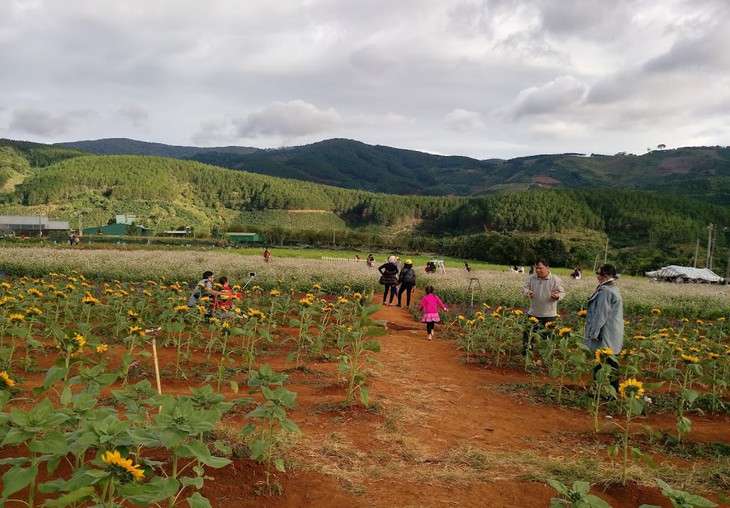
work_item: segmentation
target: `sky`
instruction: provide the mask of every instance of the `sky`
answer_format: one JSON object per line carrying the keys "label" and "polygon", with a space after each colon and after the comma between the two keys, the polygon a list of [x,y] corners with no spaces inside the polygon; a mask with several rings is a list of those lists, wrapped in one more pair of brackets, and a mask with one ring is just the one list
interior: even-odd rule
{"label": "sky", "polygon": [[556,153],[640,154],[663,147],[730,145],[730,0],[103,0],[3,0],[0,9],[0,138],[49,143],[108,138],[125,138],[183,146],[240,146],[271,148],[304,145],[332,138],[347,138],[374,145],[485,159]]}

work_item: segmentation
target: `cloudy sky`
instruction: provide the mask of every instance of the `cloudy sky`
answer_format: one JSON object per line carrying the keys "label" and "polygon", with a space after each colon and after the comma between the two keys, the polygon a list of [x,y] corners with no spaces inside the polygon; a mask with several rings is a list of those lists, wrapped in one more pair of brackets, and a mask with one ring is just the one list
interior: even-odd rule
{"label": "cloudy sky", "polygon": [[2,0],[0,23],[0,137],[47,143],[118,137],[177,145],[215,146],[236,145],[266,148],[300,145],[337,137],[440,154],[506,158],[543,153],[643,153],[658,146],[730,145],[730,0],[95,0]]}

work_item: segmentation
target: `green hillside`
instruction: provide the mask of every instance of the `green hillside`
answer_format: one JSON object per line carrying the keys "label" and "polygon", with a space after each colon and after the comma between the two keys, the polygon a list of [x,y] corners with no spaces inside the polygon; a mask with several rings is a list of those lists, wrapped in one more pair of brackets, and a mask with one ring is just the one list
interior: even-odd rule
{"label": "green hillside", "polygon": [[[652,151],[640,156],[622,153],[614,155],[550,154],[516,158],[508,160],[478,160],[467,157],[435,155],[383,146],[374,146],[347,139],[332,139],[308,145],[274,150],[257,150],[243,147],[237,152],[230,147],[212,148],[178,147],[127,140],[103,140],[63,144],[101,154],[146,154],[186,158],[226,168],[359,190],[404,195],[457,195],[468,196],[529,189],[616,188],[655,190],[683,196],[686,183],[693,186],[692,197],[730,206],[730,147],[694,147]],[[697,181],[706,181],[707,185],[693,185]]]}

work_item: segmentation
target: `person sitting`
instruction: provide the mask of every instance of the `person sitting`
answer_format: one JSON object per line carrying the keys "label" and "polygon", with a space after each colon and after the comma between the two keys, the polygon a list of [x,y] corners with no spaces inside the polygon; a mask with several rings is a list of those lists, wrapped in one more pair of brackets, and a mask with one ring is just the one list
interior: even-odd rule
{"label": "person sitting", "polygon": [[223,276],[218,279],[218,293],[214,298],[211,307],[212,313],[218,317],[231,317],[235,299],[240,299],[242,295],[239,293],[235,293],[234,291],[229,285],[227,277]]}
{"label": "person sitting", "polygon": [[196,284],[194,289],[189,298],[188,303],[188,307],[196,307],[202,297],[206,296],[215,297],[219,292],[213,289],[213,279],[214,273],[211,271],[205,271],[203,274],[202,279]]}
{"label": "person sitting", "polygon": [[576,280],[580,280],[582,277],[582,273],[580,269],[576,267],[575,267],[573,271],[570,275],[570,277]]}

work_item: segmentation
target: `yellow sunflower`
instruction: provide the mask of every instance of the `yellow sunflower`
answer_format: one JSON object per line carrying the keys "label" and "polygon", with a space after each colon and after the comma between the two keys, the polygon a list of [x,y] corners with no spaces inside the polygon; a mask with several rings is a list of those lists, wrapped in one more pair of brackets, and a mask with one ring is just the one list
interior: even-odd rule
{"label": "yellow sunflower", "polygon": [[114,476],[120,479],[121,483],[127,483],[131,481],[140,481],[144,476],[144,472],[139,465],[133,463],[131,459],[122,458],[119,451],[113,450],[115,451],[107,451],[102,454],[101,460],[109,466],[108,469]]}
{"label": "yellow sunflower", "polygon": [[694,364],[699,363],[700,359],[696,356],[684,354],[681,354],[681,357],[684,362],[688,364]]}
{"label": "yellow sunflower", "polygon": [[0,371],[0,388],[13,388],[15,385],[15,381],[11,378],[10,377],[6,371]]}
{"label": "yellow sunflower", "polygon": [[613,349],[609,348],[600,348],[595,351],[595,362],[596,364],[600,364],[604,359],[605,358],[614,355]]}
{"label": "yellow sunflower", "polygon": [[634,398],[638,399],[642,397],[645,391],[643,387],[643,383],[633,378],[630,378],[623,382],[619,386],[619,394],[621,398],[629,399]]}
{"label": "yellow sunflower", "polygon": [[18,313],[8,314],[7,321],[9,323],[19,323],[24,321],[26,317],[22,314]]}

